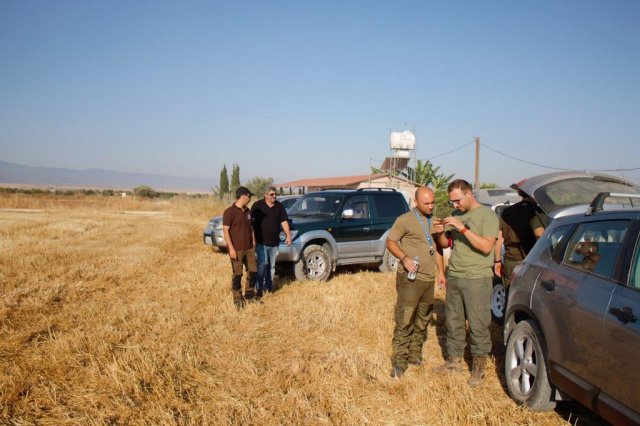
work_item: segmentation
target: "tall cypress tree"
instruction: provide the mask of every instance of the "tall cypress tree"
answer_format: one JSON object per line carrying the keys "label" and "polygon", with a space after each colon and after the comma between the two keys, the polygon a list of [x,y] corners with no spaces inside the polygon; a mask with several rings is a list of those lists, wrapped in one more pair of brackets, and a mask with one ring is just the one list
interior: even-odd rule
{"label": "tall cypress tree", "polygon": [[221,200],[223,198],[224,194],[229,193],[229,180],[226,165],[226,163],[220,173],[219,195]]}
{"label": "tall cypress tree", "polygon": [[231,180],[231,191],[234,192],[240,185],[240,169],[238,164],[234,162],[233,166]]}

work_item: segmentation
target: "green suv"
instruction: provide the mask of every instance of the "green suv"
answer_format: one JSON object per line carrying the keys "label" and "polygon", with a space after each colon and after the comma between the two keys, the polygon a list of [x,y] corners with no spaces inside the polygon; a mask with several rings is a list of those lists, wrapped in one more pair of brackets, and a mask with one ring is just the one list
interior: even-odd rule
{"label": "green suv", "polygon": [[338,265],[367,264],[378,264],[381,271],[395,271],[399,261],[386,250],[385,243],[389,230],[398,216],[408,211],[409,208],[403,194],[387,187],[375,189],[341,190],[331,190],[309,193],[301,197],[288,211],[292,237],[292,246],[284,245],[284,233],[281,233],[281,241],[277,263],[292,263],[296,279],[301,280],[326,281]]}

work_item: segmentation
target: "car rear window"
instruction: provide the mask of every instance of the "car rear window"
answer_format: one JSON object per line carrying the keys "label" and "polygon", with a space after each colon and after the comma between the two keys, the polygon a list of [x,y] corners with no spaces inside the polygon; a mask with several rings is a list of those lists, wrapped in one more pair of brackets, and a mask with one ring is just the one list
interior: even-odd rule
{"label": "car rear window", "polygon": [[[546,212],[550,213],[562,208],[580,204],[589,204],[599,192],[610,192],[640,194],[640,190],[636,187],[628,186],[621,183],[605,180],[599,180],[591,178],[574,178],[572,179],[566,179],[550,183],[539,188],[535,192],[534,197],[538,203],[544,207]],[[608,199],[608,202],[618,204],[630,203],[628,198],[626,199]]]}
{"label": "car rear window", "polygon": [[401,198],[403,196],[399,194],[377,194],[373,196],[374,202],[378,217],[383,218],[395,218],[409,210]]}

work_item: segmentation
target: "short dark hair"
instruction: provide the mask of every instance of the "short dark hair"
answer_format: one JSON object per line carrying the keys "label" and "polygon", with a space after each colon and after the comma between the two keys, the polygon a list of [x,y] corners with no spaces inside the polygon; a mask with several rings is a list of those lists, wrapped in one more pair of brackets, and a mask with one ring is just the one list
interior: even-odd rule
{"label": "short dark hair", "polygon": [[463,191],[472,191],[472,187],[469,182],[463,179],[457,179],[453,181],[448,185],[448,193],[452,192],[455,189],[460,189]]}

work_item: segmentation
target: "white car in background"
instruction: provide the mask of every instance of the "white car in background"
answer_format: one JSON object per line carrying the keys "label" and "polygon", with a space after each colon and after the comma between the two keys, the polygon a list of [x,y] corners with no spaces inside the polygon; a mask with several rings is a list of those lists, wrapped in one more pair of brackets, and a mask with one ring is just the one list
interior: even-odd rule
{"label": "white car in background", "polygon": [[[224,238],[222,221],[224,216],[220,215],[212,218],[208,223],[203,232],[203,243],[212,247],[212,248],[216,247],[221,251],[226,251],[227,244]],[[282,203],[287,211],[300,197],[300,195],[285,195],[277,197],[277,200]]]}

